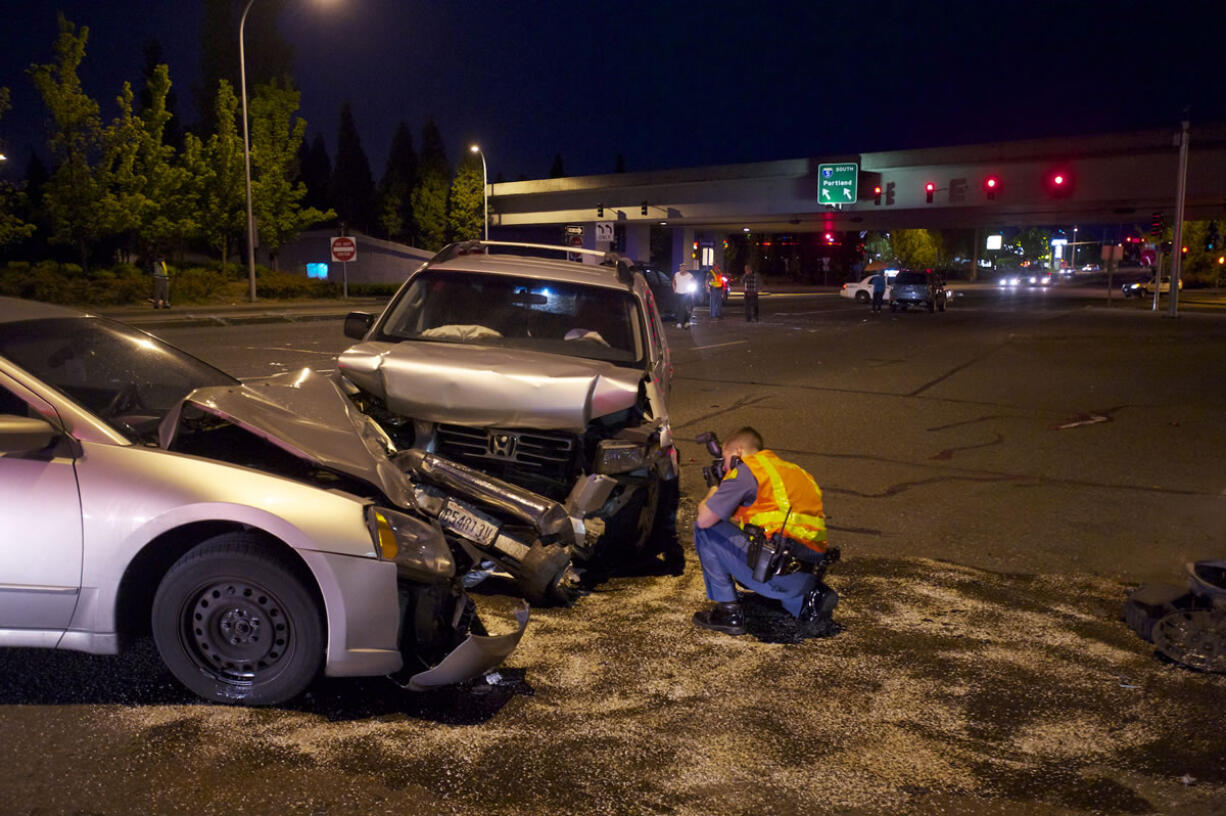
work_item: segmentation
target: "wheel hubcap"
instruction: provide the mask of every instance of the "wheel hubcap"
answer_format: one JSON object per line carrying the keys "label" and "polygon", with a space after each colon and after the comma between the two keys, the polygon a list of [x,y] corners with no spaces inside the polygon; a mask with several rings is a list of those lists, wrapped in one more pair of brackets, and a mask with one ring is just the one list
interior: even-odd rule
{"label": "wheel hubcap", "polygon": [[251,681],[258,674],[274,668],[292,649],[293,635],[289,620],[279,599],[257,585],[227,581],[206,586],[196,596],[185,616],[184,625],[186,642],[201,664],[231,682]]}

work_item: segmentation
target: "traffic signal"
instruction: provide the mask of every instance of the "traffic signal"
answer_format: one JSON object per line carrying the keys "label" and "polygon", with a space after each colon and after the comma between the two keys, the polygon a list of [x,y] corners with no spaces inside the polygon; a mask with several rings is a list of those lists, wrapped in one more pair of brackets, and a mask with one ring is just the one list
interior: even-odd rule
{"label": "traffic signal", "polygon": [[603,203],[598,204],[596,209],[598,218],[603,218],[604,208]]}
{"label": "traffic signal", "polygon": [[1071,173],[1064,169],[1059,169],[1049,173],[1046,180],[1047,191],[1054,197],[1066,197],[1072,194],[1074,183],[1074,179]]}
{"label": "traffic signal", "polygon": [[646,216],[648,213],[648,203],[645,199],[641,203],[641,215]]}
{"label": "traffic signal", "polygon": [[1220,238],[1217,221],[1211,221],[1208,228],[1205,241],[1205,250],[1208,252],[1215,250],[1220,242]]}
{"label": "traffic signal", "polygon": [[934,201],[935,184],[931,182],[925,183],[926,202],[930,204]]}
{"label": "traffic signal", "polygon": [[888,182],[885,186],[885,201],[886,205],[893,205],[895,202],[895,182]]}
{"label": "traffic signal", "polygon": [[876,205],[881,205],[882,201],[882,187],[879,185],[873,187],[874,203]]}
{"label": "traffic signal", "polygon": [[[699,256],[699,242],[695,240],[692,243],[692,259],[697,259]],[[644,208],[646,205],[644,203]]]}
{"label": "traffic signal", "polygon": [[1000,185],[1000,179],[992,174],[984,179],[984,188],[987,199],[991,200],[995,200],[997,192],[999,191]]}
{"label": "traffic signal", "polygon": [[1152,214],[1150,236],[1156,238],[1161,236],[1164,228],[1163,217],[1159,211]]}

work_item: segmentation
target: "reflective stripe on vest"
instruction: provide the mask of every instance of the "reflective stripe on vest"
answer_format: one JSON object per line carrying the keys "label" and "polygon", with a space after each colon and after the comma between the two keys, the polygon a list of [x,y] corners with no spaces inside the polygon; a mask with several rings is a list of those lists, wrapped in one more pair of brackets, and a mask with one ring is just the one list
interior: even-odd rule
{"label": "reflective stripe on vest", "polygon": [[761,451],[742,459],[742,464],[748,467],[760,486],[752,505],[738,508],[733,518],[743,527],[746,522],[763,528],[768,536],[783,528],[784,535],[801,542],[819,552],[825,552],[827,535],[820,489],[811,475],[801,467],[783,460],[770,451]]}

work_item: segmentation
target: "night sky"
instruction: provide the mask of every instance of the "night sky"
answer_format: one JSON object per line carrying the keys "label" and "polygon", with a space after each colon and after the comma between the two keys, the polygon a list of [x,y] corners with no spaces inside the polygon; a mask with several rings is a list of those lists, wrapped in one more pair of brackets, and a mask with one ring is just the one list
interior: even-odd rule
{"label": "night sky", "polygon": [[[545,177],[557,152],[570,175],[612,172],[619,152],[630,171],[1178,125],[1181,109],[1190,104],[1192,124],[1226,120],[1226,35],[1220,3],[1109,2],[1047,3],[757,2],[500,2],[484,0],[294,0],[281,18],[281,30],[293,49],[309,139],[319,132],[333,155],[341,105],[349,99],[375,179],[381,176],[396,123],[405,120],[419,145],[423,122],[435,117],[453,163],[474,139],[485,148],[491,178]],[[0,119],[0,146],[11,157],[5,175],[23,171],[30,144],[41,144],[43,109],[24,69],[32,62],[51,62],[57,9],[91,32],[81,78],[109,122],[123,79],[139,86],[144,44],[160,40],[184,119],[195,119],[191,88],[198,83],[201,4],[192,0],[3,0],[0,4],[0,84],[11,88],[14,108]]]}

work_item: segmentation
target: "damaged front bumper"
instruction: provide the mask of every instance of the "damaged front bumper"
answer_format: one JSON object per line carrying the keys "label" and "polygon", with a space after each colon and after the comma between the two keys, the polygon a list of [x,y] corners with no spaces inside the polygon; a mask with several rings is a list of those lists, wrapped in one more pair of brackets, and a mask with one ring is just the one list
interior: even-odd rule
{"label": "damaged front bumper", "polygon": [[[515,626],[514,631],[503,634],[485,635],[469,633],[467,637],[433,666],[410,675],[404,670],[390,677],[402,688],[414,691],[423,691],[461,683],[484,675],[501,664],[518,646],[529,621],[530,611],[528,602],[523,602],[503,618]],[[465,595],[459,610],[461,613],[468,600]]]}

